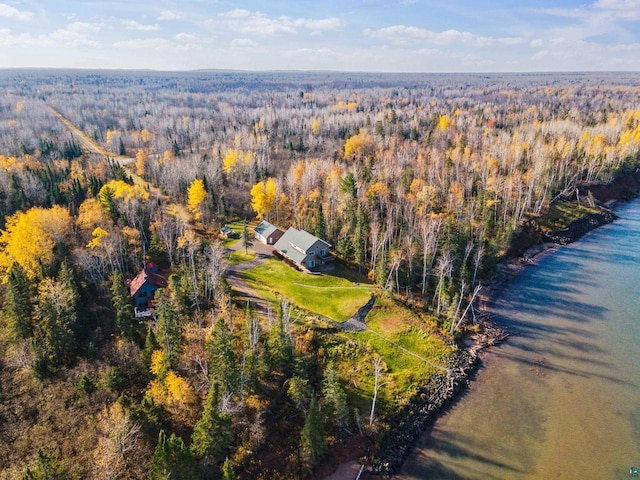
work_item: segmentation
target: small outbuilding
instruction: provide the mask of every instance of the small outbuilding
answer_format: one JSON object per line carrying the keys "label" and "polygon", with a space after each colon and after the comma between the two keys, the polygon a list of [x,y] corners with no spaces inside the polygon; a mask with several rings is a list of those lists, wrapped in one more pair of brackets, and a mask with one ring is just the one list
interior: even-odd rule
{"label": "small outbuilding", "polygon": [[284,232],[280,228],[275,226],[269,222],[264,219],[254,230],[255,234],[255,238],[262,243],[269,245],[273,245],[283,236]]}

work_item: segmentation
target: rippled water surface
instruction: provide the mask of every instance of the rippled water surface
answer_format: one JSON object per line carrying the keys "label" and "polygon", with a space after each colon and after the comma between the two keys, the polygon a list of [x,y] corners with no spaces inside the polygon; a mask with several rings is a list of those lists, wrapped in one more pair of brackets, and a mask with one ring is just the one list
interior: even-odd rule
{"label": "rippled water surface", "polygon": [[509,341],[490,353],[471,388],[449,413],[439,420],[408,461],[402,479],[629,479],[629,466],[640,466],[640,200],[618,208],[619,221],[590,233],[578,242],[540,259],[537,266],[527,268],[496,301],[497,320],[512,333]]}

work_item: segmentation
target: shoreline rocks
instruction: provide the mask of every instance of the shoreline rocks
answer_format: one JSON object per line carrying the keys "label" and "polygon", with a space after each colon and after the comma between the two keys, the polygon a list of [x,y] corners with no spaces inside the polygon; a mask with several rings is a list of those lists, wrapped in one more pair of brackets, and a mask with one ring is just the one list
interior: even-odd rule
{"label": "shoreline rocks", "polygon": [[480,366],[479,352],[506,339],[508,335],[504,330],[495,327],[491,322],[490,316],[484,315],[478,320],[479,330],[472,336],[473,342],[469,348],[458,350],[447,359],[447,374],[438,373],[432,376],[426,386],[420,390],[394,417],[389,424],[389,430],[381,442],[381,448],[367,471],[373,475],[390,476],[399,473],[408,454],[429,425],[433,424],[447,406],[455,402],[459,394],[468,387],[470,379]]}

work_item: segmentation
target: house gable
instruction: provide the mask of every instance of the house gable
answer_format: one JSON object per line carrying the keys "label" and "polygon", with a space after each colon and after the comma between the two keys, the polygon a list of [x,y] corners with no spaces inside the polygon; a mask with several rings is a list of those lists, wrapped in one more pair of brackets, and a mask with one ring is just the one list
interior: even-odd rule
{"label": "house gable", "polygon": [[330,244],[316,237],[305,231],[296,229],[291,226],[276,243],[274,247],[280,254],[300,267],[308,269],[312,269],[333,259],[329,254]]}
{"label": "house gable", "polygon": [[134,299],[135,305],[137,307],[149,307],[155,291],[159,288],[163,288],[167,286],[167,281],[165,277],[157,273],[157,267],[150,264],[143,269],[128,283],[130,294]]}
{"label": "house gable", "polygon": [[254,230],[256,239],[265,244],[270,245],[274,244],[281,238],[284,233],[281,229],[275,226],[269,222],[264,219]]}

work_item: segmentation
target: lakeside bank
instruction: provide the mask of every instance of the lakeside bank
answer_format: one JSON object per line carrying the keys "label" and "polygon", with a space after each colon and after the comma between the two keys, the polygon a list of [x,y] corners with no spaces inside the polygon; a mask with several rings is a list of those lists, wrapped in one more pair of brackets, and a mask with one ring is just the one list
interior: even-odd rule
{"label": "lakeside bank", "polygon": [[[380,475],[391,476],[399,473],[407,457],[420,437],[428,434],[429,430],[440,417],[449,410],[466,391],[469,383],[475,376],[482,363],[479,352],[506,338],[506,332],[492,323],[489,316],[485,316],[477,333],[450,360],[447,374],[436,374],[424,389],[419,392],[393,420],[392,427],[382,443],[382,447],[374,461],[360,478],[374,478]],[[600,211],[579,217],[560,232],[543,233],[534,222],[525,222],[521,231],[514,238],[507,261],[499,265],[494,275],[488,283],[481,301],[487,312],[491,303],[523,269],[537,261],[542,254],[552,251],[559,246],[574,242],[590,231],[613,221],[616,217],[609,208],[616,202],[632,200],[640,191],[640,175],[636,167],[620,174],[609,184],[596,184],[579,186],[572,200],[579,202],[579,198],[591,198],[597,201]]]}

